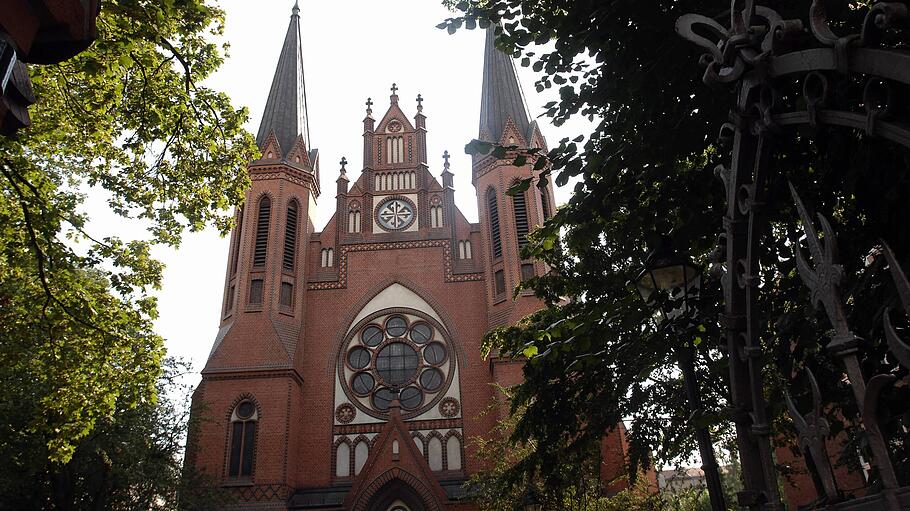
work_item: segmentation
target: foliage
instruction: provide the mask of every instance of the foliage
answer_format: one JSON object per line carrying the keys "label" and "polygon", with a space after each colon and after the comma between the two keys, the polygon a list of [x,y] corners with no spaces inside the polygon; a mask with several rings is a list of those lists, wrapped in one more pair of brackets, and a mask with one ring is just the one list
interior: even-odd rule
{"label": "foliage", "polygon": [[[3,452],[3,469],[0,473],[0,509],[135,510],[170,510],[183,509],[211,509],[225,502],[225,495],[221,494],[214,484],[201,475],[182,468],[183,447],[189,422],[190,388],[178,382],[190,369],[188,364],[167,358],[156,384],[159,401],[145,400],[135,406],[124,399],[115,403],[115,417],[98,420],[90,434],[79,441],[70,460],[66,464],[46,462],[47,446],[34,440],[17,462],[11,462],[9,453]],[[19,469],[10,469],[17,463]]]}
{"label": "foliage", "polygon": [[[596,451],[588,453],[580,465],[567,464],[559,470],[573,483],[559,487],[549,487],[539,478],[530,473],[520,485],[509,484],[503,475],[514,466],[523,462],[535,449],[533,444],[516,444],[510,440],[511,433],[522,416],[523,408],[519,407],[498,422],[489,435],[475,437],[471,439],[476,449],[476,455],[485,469],[473,474],[466,484],[473,499],[483,511],[513,511],[520,508],[530,494],[546,509],[558,509],[572,511],[655,511],[663,509],[664,502],[644,478],[633,485],[627,485],[624,477],[610,483],[619,489],[608,496],[599,475]],[[484,413],[498,413],[502,407],[500,399],[511,400],[511,391],[501,387],[497,397]]]}
{"label": "foliage", "polygon": [[[555,149],[522,151],[516,159],[535,162],[535,168],[554,175],[557,186],[576,179],[571,200],[534,234],[522,256],[544,260],[552,270],[521,285],[546,301],[548,308],[487,337],[487,349],[503,355],[528,357],[524,383],[516,388],[512,411],[523,410],[511,436],[513,442],[533,446],[525,459],[501,475],[507,482],[519,486],[526,474],[541,472],[548,486],[572,485],[560,474],[566,462],[573,463],[621,419],[629,425],[631,475],[652,462],[674,462],[694,451],[693,425],[706,424],[717,441],[730,438],[725,344],[717,318],[723,307],[719,279],[725,270],[717,240],[722,231],[726,196],[712,169],[728,160],[729,146],[713,144],[733,102],[732,89],[710,89],[701,82],[699,52],[674,34],[674,21],[691,11],[723,19],[726,6],[702,0],[623,2],[544,0],[473,0],[448,3],[458,14],[439,25],[451,32],[497,25],[497,44],[539,73],[537,90],[558,87],[560,100],[545,105],[545,112],[557,125],[577,115],[599,120],[592,133],[561,141]],[[905,267],[910,267],[910,232],[905,228],[906,197],[910,196],[910,159],[907,152],[852,131],[822,127],[817,130],[783,133],[775,142],[767,217],[770,227],[761,234],[762,335],[766,368],[765,383],[776,431],[786,432],[790,425],[783,417],[782,390],[793,389],[802,410],[808,409],[802,367],[812,367],[822,384],[834,435],[846,429],[855,442],[843,458],[854,464],[866,441],[850,420],[857,410],[837,364],[825,356],[829,325],[810,305],[808,292],[796,273],[792,247],[784,237],[798,225],[787,185],[791,181],[810,207],[826,214],[836,224],[851,325],[866,342],[863,364],[866,375],[884,372],[907,373],[884,356],[881,311],[897,300],[881,257],[866,267],[866,255],[885,238]],[[703,285],[699,312],[670,327],[658,324],[630,286],[657,237],[664,234],[702,266],[712,266]],[[689,418],[674,351],[689,341],[698,346],[697,368],[705,406]],[[859,27],[868,7],[843,3],[827,8],[835,26]],[[887,429],[899,432],[899,416],[907,411],[907,388],[886,397]],[[800,18],[807,27],[810,1],[787,2],[767,1],[787,19]],[[470,153],[491,153],[502,157],[516,150],[474,140],[466,149]],[[908,460],[907,445],[893,444],[898,471]],[[860,83],[838,93],[854,98],[862,88]]]}
{"label": "foliage", "polygon": [[[4,388],[0,403],[0,450],[20,467],[32,461],[15,453],[40,452],[54,462],[67,462],[80,440],[119,411],[154,401],[163,342],[151,330],[157,307],[152,292],[160,286],[163,266],[149,255],[154,244],[178,245],[184,229],[198,230],[211,223],[224,231],[230,226],[225,208],[240,201],[248,180],[243,166],[255,152],[252,136],[241,128],[248,113],[233,108],[226,96],[198,84],[222,64],[222,49],[213,41],[222,33],[224,12],[202,0],[181,1],[121,0],[104,2],[97,22],[100,37],[88,50],[60,64],[30,68],[37,101],[30,110],[33,126],[19,132],[17,139],[0,139],[0,371]],[[80,209],[87,194],[105,196],[112,212],[148,228],[148,239],[129,241],[110,233],[90,233],[90,219]]]}

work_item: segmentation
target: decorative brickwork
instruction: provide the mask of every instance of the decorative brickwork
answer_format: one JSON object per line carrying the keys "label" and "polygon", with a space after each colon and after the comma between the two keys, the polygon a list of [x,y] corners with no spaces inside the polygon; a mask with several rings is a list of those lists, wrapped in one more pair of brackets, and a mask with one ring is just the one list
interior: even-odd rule
{"label": "decorative brickwork", "polygon": [[452,272],[453,265],[451,244],[450,240],[425,240],[403,242],[359,244],[342,246],[338,264],[339,270],[339,276],[338,281],[310,283],[308,289],[317,291],[319,290],[342,289],[347,287],[347,253],[358,252],[442,247],[445,270],[445,282],[458,282],[481,281],[485,280],[483,273],[474,273],[456,274]]}

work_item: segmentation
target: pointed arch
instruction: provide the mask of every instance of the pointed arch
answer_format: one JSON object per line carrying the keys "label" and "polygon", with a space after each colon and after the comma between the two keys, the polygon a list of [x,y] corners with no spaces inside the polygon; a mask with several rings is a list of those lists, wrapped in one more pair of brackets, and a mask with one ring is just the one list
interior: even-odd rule
{"label": "pointed arch", "polygon": [[271,198],[267,195],[265,195],[259,200],[253,260],[253,267],[264,267],[266,262],[270,223],[271,209]]}
{"label": "pointed arch", "polygon": [[[529,221],[527,207],[526,192],[521,192],[512,196],[513,216],[516,238],[520,249],[528,244],[527,236],[529,231]],[[514,184],[518,182],[518,179],[512,183]]]}
{"label": "pointed arch", "polygon": [[363,491],[351,507],[352,511],[386,511],[397,500],[404,502],[411,511],[440,511],[440,506],[434,493],[425,483],[410,473],[400,468],[392,468],[376,477]]}
{"label": "pointed arch", "polygon": [[296,255],[299,208],[299,203],[296,199],[292,199],[288,204],[286,212],[284,247],[282,265],[284,270],[289,271],[293,271],[296,266]]}
{"label": "pointed arch", "polygon": [[353,472],[353,460],[352,456],[353,452],[351,440],[344,436],[335,441],[333,454],[334,476],[340,478],[346,478],[351,476]]}
{"label": "pointed arch", "polygon": [[494,260],[502,257],[502,245],[500,229],[500,223],[498,203],[497,192],[492,186],[486,191],[487,210],[491,241],[491,255]]}
{"label": "pointed arch", "polygon": [[238,269],[240,254],[240,250],[243,238],[243,229],[244,207],[242,204],[238,209],[236,223],[234,242],[234,246],[232,252],[231,272],[231,276],[236,275]]}

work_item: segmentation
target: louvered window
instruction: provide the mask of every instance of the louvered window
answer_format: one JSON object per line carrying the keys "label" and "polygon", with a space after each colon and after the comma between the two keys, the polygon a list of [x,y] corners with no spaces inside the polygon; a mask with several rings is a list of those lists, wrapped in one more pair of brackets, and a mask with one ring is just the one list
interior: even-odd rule
{"label": "louvered window", "polygon": [[286,219],[283,260],[283,268],[291,272],[295,266],[296,243],[297,239],[298,211],[298,202],[295,200],[288,205]]}
{"label": "louvered window", "polygon": [[267,250],[271,204],[269,197],[264,197],[260,202],[259,206],[255,244],[253,262],[253,267],[261,267],[265,265]]}
{"label": "louvered window", "polygon": [[529,227],[525,196],[524,192],[512,197],[516,232],[519,247],[524,247],[527,243],[527,236],[529,231]]}
{"label": "louvered window", "polygon": [[549,200],[548,194],[546,190],[542,189],[540,191],[540,197],[542,206],[542,210],[544,218],[544,220],[549,219],[551,215]]}
{"label": "louvered window", "polygon": [[235,231],[234,249],[232,254],[231,273],[232,276],[236,274],[239,262],[239,252],[242,240],[243,232],[243,222],[244,210],[242,206],[240,206]]}
{"label": "louvered window", "polygon": [[488,210],[491,239],[491,245],[492,255],[494,259],[502,257],[502,244],[500,234],[498,207],[495,189],[491,189],[487,192]]}

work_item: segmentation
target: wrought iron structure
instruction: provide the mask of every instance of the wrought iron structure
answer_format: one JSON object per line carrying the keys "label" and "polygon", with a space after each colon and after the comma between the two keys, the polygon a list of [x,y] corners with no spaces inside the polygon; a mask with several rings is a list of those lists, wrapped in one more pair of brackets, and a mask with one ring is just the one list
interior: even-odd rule
{"label": "wrought iron structure", "polygon": [[[910,119],[899,105],[898,89],[910,86],[910,53],[886,43],[886,35],[909,35],[910,19],[906,2],[878,2],[870,7],[859,32],[839,37],[830,24],[825,1],[813,0],[808,13],[808,28],[800,19],[784,19],[778,12],[749,0],[731,0],[729,27],[701,14],[686,14],[677,21],[677,33],[706,51],[701,60],[706,84],[733,87],[736,100],[719,136],[733,146],[730,166],[719,166],[716,172],[726,187],[727,203],[722,241],[726,264],[724,283],[725,312],[722,317],[730,366],[730,389],[745,488],[738,496],[739,504],[751,510],[783,510],[770,440],[772,435],[763,383],[759,273],[760,239],[767,223],[769,181],[776,177],[771,164],[774,139],[794,132],[785,128],[829,126],[851,129],[910,148]],[[820,237],[796,190],[790,187],[812,263],[803,256],[799,236],[790,239],[801,278],[809,288],[814,305],[824,310],[835,332],[826,351],[842,363],[860,413],[856,420],[865,428],[883,491],[848,501],[838,492],[833,469],[824,446],[829,427],[822,414],[821,396],[813,374],[808,374],[814,405],[812,412],[802,415],[787,395],[786,401],[826,510],[910,510],[910,487],[900,488],[879,423],[879,396],[897,380],[893,373],[864,378],[857,353],[864,348],[850,328],[839,286],[844,269],[838,264],[835,233],[825,216],[817,216],[824,235]],[[889,353],[902,365],[910,368],[910,346],[899,338],[887,311],[883,318]],[[906,312],[910,315],[910,284],[886,243],[882,250]],[[864,84],[861,100],[849,106],[834,91],[846,81]]]}

